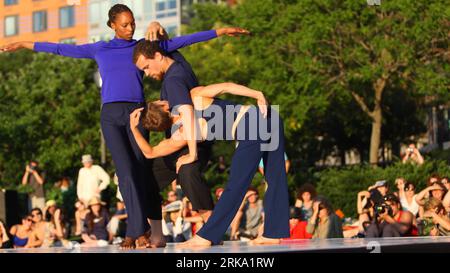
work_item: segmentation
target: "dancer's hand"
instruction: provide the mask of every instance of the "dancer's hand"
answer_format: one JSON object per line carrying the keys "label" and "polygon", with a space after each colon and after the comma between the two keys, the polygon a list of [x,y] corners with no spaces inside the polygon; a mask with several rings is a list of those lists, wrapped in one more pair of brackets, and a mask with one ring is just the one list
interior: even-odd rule
{"label": "dancer's hand", "polygon": [[226,27],[224,28],[220,28],[216,30],[217,36],[221,36],[225,35],[229,36],[234,37],[242,35],[248,35],[251,33],[247,30],[239,27]]}
{"label": "dancer's hand", "polygon": [[150,24],[148,27],[145,35],[145,39],[151,41],[162,40],[166,40],[168,39],[168,35],[164,28],[160,25],[160,23],[155,21],[155,22],[150,23]]}
{"label": "dancer's hand", "polygon": [[135,109],[130,115],[130,128],[132,129],[136,128],[139,124],[141,113],[142,112],[144,108],[137,108],[139,109]]}
{"label": "dancer's hand", "polygon": [[267,116],[268,102],[267,100],[262,92],[260,92],[260,94],[257,99],[257,103],[261,113],[265,119]]}
{"label": "dancer's hand", "polygon": [[197,160],[197,158],[196,156],[192,156],[188,154],[180,157],[179,158],[177,161],[176,166],[176,173],[178,173],[181,166],[187,164],[189,164]]}
{"label": "dancer's hand", "polygon": [[15,42],[17,43],[13,43],[6,45],[0,47],[0,52],[13,52],[18,50],[24,48],[22,42]]}

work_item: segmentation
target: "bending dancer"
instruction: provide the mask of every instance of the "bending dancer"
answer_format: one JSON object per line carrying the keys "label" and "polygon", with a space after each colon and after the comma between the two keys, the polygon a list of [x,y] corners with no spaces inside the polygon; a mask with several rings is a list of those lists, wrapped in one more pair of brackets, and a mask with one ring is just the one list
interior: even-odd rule
{"label": "bending dancer", "polygon": [[[139,247],[165,247],[161,226],[161,213],[159,189],[151,175],[149,163],[144,157],[136,144],[129,128],[129,114],[137,108],[144,106],[143,73],[136,68],[132,61],[133,50],[138,42],[133,39],[135,28],[135,20],[132,12],[126,5],[116,4],[109,11],[108,26],[115,31],[115,38],[108,42],[103,41],[78,46],[74,45],[32,42],[19,42],[0,47],[0,51],[11,52],[23,48],[75,58],[85,58],[96,60],[103,82],[101,95],[102,99],[101,126],[108,148],[111,152],[119,180],[119,187],[128,211],[128,223],[126,237],[120,247],[124,249]],[[158,42],[165,52],[171,52],[194,43],[209,40],[222,35],[233,35],[243,31],[238,28],[224,28],[222,29],[206,31]],[[154,38],[165,32],[159,23],[152,22],[149,27],[147,37]],[[139,125],[140,133],[148,139],[149,132]],[[152,230],[150,237],[147,232],[150,228],[147,218],[149,219]],[[178,53],[178,58],[184,58]]]}
{"label": "bending dancer", "polygon": [[[186,246],[208,246],[220,243],[223,235],[232,221],[240,205],[258,167],[259,162],[262,158],[266,167],[266,178],[268,182],[268,189],[265,196],[265,207],[264,232],[262,236],[254,240],[253,244],[274,244],[279,243],[280,239],[289,237],[289,217],[288,194],[284,157],[284,132],[282,122],[277,112],[271,108],[267,109],[267,103],[263,93],[236,84],[225,83],[201,87],[197,87],[190,91],[199,126],[199,130],[202,140],[220,139],[229,140],[234,138],[238,140],[238,145],[232,159],[230,175],[227,185],[212,214],[206,224],[202,227],[194,238],[181,245]],[[149,102],[145,111],[141,108],[134,111],[130,116],[130,122],[131,130],[143,154],[148,158],[154,158],[164,156],[187,144],[184,138],[183,125],[177,129],[181,117],[169,112],[169,106],[161,102]],[[164,131],[171,127],[174,132],[170,138],[164,140],[157,145],[153,147],[144,139],[137,128],[142,114],[142,126],[153,131]],[[215,97],[226,93],[248,97],[256,99],[259,107],[238,105]],[[267,126],[269,137],[265,138],[261,133],[263,126]],[[271,149],[264,150],[262,145],[271,143]],[[214,112],[214,118],[211,118],[211,112]],[[279,141],[272,146],[275,139]],[[236,111],[228,111],[230,107]],[[211,132],[214,126],[216,132]]]}

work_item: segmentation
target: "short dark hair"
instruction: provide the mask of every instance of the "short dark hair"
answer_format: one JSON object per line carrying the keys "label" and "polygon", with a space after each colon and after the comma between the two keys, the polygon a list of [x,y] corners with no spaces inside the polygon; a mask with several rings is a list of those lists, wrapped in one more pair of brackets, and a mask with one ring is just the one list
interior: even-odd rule
{"label": "short dark hair", "polygon": [[155,41],[143,40],[139,42],[138,42],[134,49],[133,54],[133,61],[136,65],[138,58],[142,55],[147,58],[153,59],[154,58],[156,53],[158,52],[162,55],[166,56],[166,55],[165,51],[161,48],[160,43],[160,41]]}
{"label": "short dark hair", "polygon": [[111,28],[112,21],[113,22],[114,22],[118,14],[122,13],[123,12],[128,12],[132,14],[133,16],[133,13],[129,7],[123,4],[117,4],[113,6],[109,9],[108,16],[107,26]]}
{"label": "short dark hair", "polygon": [[147,102],[147,108],[143,111],[142,116],[142,124],[145,129],[152,131],[161,131],[159,132],[165,131],[172,127],[172,121],[169,113],[163,110],[161,106],[156,104],[152,102]]}

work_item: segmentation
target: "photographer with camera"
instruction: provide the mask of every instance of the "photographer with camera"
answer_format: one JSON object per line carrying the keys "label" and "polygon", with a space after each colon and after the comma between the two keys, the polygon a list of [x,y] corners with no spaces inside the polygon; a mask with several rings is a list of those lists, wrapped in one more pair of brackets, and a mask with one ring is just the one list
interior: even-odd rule
{"label": "photographer with camera", "polygon": [[383,202],[375,205],[374,209],[375,215],[374,219],[372,224],[367,228],[366,237],[370,238],[383,237],[396,237],[411,236],[415,233],[413,225],[413,216],[411,212],[402,210],[400,202],[398,198],[393,194],[388,194],[383,198]]}
{"label": "photographer with camera", "polygon": [[406,151],[406,152],[402,160],[403,163],[408,163],[406,162],[411,161],[416,164],[421,165],[424,163],[424,159],[414,144],[410,144]]}
{"label": "photographer with camera", "polygon": [[45,181],[44,179],[44,175],[41,175],[38,169],[38,161],[33,160],[28,164],[26,165],[25,172],[22,179],[22,185],[29,185],[32,187],[33,191],[29,193],[29,211],[34,208],[44,209],[45,205],[45,198],[44,189],[43,185]]}

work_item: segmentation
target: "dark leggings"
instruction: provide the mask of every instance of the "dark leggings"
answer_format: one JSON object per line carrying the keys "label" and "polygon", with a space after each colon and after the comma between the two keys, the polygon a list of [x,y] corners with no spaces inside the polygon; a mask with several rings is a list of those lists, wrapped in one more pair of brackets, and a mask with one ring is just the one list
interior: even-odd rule
{"label": "dark leggings", "polygon": [[[261,145],[270,141],[260,139],[250,140],[246,134],[243,140],[239,140],[239,144],[233,155],[232,160],[229,179],[224,191],[209,219],[198,233],[201,237],[209,240],[214,244],[218,244],[221,240],[225,232],[228,228],[240,206],[262,158],[265,166],[265,174],[268,185],[268,188],[264,198],[264,211],[265,215],[264,224],[264,236],[270,238],[286,238],[290,236],[289,227],[289,200],[284,155],[284,131],[282,121],[279,117],[277,112],[272,111],[268,118],[269,124],[271,119],[278,119],[279,127],[277,131],[270,129],[272,135],[278,133],[279,142],[277,148],[271,151],[261,151]],[[240,128],[244,126],[244,131],[249,133],[250,123],[247,113],[238,124],[238,133]]]}
{"label": "dark leggings", "polygon": [[[119,187],[127,209],[128,217],[128,222],[126,236],[136,238],[141,235],[149,229],[147,218],[155,220],[162,220],[161,203],[161,199],[159,193],[159,189],[154,179],[151,178],[150,163],[144,156],[138,146],[131,131],[129,123],[129,114],[137,108],[144,107],[144,103],[119,102],[104,104],[101,111],[101,125],[107,146],[112,156],[119,182]],[[144,137],[148,139],[149,132],[139,125],[139,130]]]}

